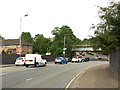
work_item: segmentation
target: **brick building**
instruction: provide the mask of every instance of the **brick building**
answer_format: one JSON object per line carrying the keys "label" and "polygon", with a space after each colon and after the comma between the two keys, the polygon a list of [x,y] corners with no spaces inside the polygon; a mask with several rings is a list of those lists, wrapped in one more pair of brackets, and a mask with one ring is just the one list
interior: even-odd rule
{"label": "brick building", "polygon": [[[32,54],[32,44],[31,44],[27,42],[22,40],[21,43],[21,49],[20,48],[20,39],[6,39],[8,40],[4,40],[0,41],[0,53],[1,53],[3,49],[6,53],[11,54]],[[21,51],[20,53],[20,49]]]}

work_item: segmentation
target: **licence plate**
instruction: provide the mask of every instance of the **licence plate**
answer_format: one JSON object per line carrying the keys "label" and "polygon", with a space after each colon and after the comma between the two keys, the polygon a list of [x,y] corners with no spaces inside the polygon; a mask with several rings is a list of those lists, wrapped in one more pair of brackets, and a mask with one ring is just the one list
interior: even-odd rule
{"label": "licence plate", "polygon": [[28,62],[30,60],[24,60]]}
{"label": "licence plate", "polygon": [[20,64],[20,62],[17,62],[17,64]]}

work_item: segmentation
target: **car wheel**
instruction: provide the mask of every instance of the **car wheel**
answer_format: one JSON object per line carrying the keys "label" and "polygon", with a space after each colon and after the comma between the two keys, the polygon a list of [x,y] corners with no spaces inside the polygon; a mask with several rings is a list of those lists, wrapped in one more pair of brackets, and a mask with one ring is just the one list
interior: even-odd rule
{"label": "car wheel", "polygon": [[66,63],[67,65],[67,62]]}
{"label": "car wheel", "polygon": [[73,64],[73,61],[72,62]]}
{"label": "car wheel", "polygon": [[15,65],[18,66],[20,65]]}
{"label": "car wheel", "polygon": [[80,62],[78,59],[78,64]]}
{"label": "car wheel", "polygon": [[46,66],[47,63],[45,62],[46,63],[42,66]]}
{"label": "car wheel", "polygon": [[60,63],[63,64],[63,62]]}
{"label": "car wheel", "polygon": [[39,64],[37,62],[35,66],[38,67],[39,67]]}
{"label": "car wheel", "polygon": [[26,65],[27,68],[29,65]]}
{"label": "car wheel", "polygon": [[57,64],[56,61],[55,64]]}
{"label": "car wheel", "polygon": [[80,61],[83,62],[83,60]]}

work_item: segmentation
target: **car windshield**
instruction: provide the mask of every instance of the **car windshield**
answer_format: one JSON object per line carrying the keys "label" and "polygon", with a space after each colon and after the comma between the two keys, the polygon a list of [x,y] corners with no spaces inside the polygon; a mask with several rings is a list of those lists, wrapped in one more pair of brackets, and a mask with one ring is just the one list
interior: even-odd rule
{"label": "car windshield", "polygon": [[79,57],[77,58],[81,58],[83,57]]}
{"label": "car windshield", "polygon": [[23,60],[23,58],[17,58],[17,60]]}
{"label": "car windshield", "polygon": [[55,58],[58,59],[64,59],[61,57],[57,57],[59,58]]}

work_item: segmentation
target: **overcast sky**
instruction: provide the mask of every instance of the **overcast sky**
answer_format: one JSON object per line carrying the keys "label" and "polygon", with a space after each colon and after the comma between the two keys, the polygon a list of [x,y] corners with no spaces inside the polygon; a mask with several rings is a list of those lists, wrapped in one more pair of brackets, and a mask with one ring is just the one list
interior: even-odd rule
{"label": "overcast sky", "polygon": [[63,25],[68,25],[73,31],[76,36],[77,37],[83,40],[85,38],[89,38],[88,35],[93,35],[94,32],[93,31],[89,29],[91,25],[92,24],[94,23],[95,24],[99,22],[98,16],[97,11],[98,13],[98,9],[97,6],[108,6],[109,4],[109,0],[1,0],[0,5],[0,34],[6,39],[16,39],[19,37],[20,33],[20,17],[26,15],[24,14],[29,14],[29,16],[25,17],[22,18],[22,32],[30,32],[34,38],[34,35],[39,34],[37,33],[42,34],[46,37],[53,37],[51,33],[51,32],[56,26],[60,27]]}

